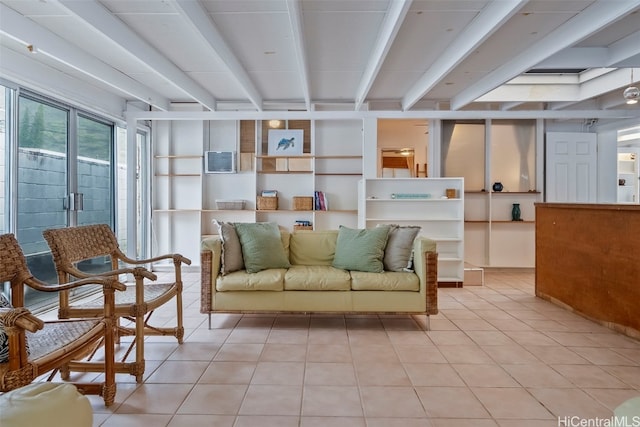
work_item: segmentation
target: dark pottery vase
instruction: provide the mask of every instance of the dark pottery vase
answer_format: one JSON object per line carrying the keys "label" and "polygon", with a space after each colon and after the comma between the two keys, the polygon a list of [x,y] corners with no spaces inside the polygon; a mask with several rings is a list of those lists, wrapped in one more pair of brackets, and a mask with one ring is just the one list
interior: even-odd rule
{"label": "dark pottery vase", "polygon": [[495,182],[492,187],[493,191],[496,192],[501,192],[503,190],[503,186],[501,182]]}
{"label": "dark pottery vase", "polygon": [[521,215],[520,204],[518,203],[514,203],[512,207],[512,213],[511,211],[512,221],[522,221]]}

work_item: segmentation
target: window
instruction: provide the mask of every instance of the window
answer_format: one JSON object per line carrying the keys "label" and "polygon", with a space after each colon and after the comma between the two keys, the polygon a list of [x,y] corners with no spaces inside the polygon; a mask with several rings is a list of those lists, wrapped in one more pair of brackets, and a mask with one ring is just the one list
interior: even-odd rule
{"label": "window", "polygon": [[[485,121],[443,121],[442,130],[442,177],[464,177],[466,191],[491,191],[492,183],[501,182],[504,192],[527,192],[536,190],[536,120],[490,120],[489,125],[489,141],[485,142],[486,126]],[[486,163],[486,149],[489,150],[490,163]],[[488,166],[490,174],[485,178]]]}
{"label": "window", "polygon": [[485,121],[443,121],[442,126],[442,177],[464,177],[465,191],[480,191],[485,190]]}
{"label": "window", "polygon": [[492,120],[491,125],[491,182],[502,182],[505,191],[518,192],[536,191],[535,138],[535,120]]}

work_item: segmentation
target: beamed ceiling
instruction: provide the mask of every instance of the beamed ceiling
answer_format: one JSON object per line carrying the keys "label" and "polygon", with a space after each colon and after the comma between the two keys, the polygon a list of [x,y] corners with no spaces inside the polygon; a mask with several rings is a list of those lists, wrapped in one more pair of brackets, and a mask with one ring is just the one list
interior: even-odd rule
{"label": "beamed ceiling", "polygon": [[112,111],[123,111],[132,102],[147,110],[169,111],[174,103],[200,103],[203,111],[272,111],[369,110],[409,112],[422,111],[526,111],[556,110],[623,111],[628,115],[636,115],[640,105],[626,106],[621,92],[630,84],[633,67],[636,86],[640,80],[640,0],[192,0],[0,0],[0,76],[13,82]]}

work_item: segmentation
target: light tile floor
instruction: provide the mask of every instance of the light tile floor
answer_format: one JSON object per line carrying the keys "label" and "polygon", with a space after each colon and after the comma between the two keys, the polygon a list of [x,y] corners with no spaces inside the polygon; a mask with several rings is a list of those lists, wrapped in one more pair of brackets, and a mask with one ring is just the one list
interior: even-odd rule
{"label": "light tile floor", "polygon": [[[108,427],[146,426],[311,427],[518,426],[555,426],[612,417],[613,409],[631,397],[640,395],[640,342],[610,330],[534,296],[534,272],[490,271],[485,272],[485,286],[439,289],[440,314],[431,318],[431,331],[422,331],[416,322],[424,322],[424,318],[404,316],[381,317],[373,316],[272,315],[213,315],[213,329],[207,328],[207,316],[199,313],[199,273],[186,273],[184,294],[185,342],[182,346],[169,338],[148,337],[146,347],[147,368],[144,383],[137,385],[130,376],[119,374],[116,403],[107,410],[98,396],[90,397],[95,412],[94,425]],[[173,322],[170,309],[154,315],[165,322]]]}

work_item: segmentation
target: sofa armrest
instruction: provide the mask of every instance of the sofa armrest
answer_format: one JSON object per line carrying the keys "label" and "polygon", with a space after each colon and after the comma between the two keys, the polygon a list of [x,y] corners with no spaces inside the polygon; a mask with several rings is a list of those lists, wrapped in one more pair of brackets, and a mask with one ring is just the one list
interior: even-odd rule
{"label": "sofa armrest", "polygon": [[210,313],[212,309],[212,299],[215,292],[215,285],[216,279],[220,273],[222,250],[222,242],[218,236],[205,238],[201,242],[200,252],[201,268],[201,304],[200,313]]}
{"label": "sofa armrest", "polygon": [[420,280],[420,292],[425,293],[426,305],[426,313],[430,315],[438,313],[438,301],[437,294],[438,290],[437,275],[437,263],[438,255],[435,241],[426,237],[419,236],[415,239],[413,248],[414,258],[414,269]]}

